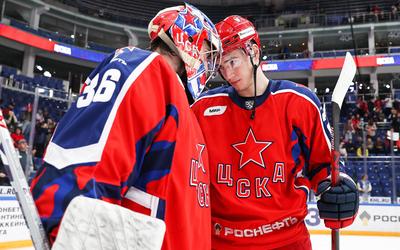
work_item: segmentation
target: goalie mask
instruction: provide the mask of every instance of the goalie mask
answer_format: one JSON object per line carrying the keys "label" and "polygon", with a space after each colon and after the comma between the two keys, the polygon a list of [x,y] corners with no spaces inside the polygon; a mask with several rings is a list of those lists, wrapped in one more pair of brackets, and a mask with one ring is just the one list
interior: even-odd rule
{"label": "goalie mask", "polygon": [[[148,28],[148,32],[151,40],[155,40],[158,36],[181,58],[184,63],[186,72],[188,89],[195,101],[204,88],[207,81],[215,76],[221,55],[222,50],[218,34],[214,25],[207,16],[193,6],[186,3],[184,6],[179,6],[163,9],[150,22]],[[201,53],[204,40],[208,42],[211,50]]]}
{"label": "goalie mask", "polygon": [[220,37],[223,49],[224,54],[232,51],[236,49],[240,48],[244,49],[247,54],[249,54],[249,46],[251,46],[251,41],[254,41],[260,49],[260,41],[259,36],[253,24],[248,20],[240,16],[233,15],[226,18],[222,21],[216,24],[216,28]]}

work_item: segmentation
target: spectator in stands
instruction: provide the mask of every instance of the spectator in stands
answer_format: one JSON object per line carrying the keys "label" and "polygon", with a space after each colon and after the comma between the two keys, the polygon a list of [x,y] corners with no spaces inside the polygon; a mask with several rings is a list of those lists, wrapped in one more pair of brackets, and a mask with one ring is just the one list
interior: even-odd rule
{"label": "spectator in stands", "polygon": [[343,159],[347,160],[347,155],[348,157],[346,146],[346,142],[345,144],[344,138],[341,138],[341,140],[339,146],[339,151],[340,155],[344,158]]}
{"label": "spectator in stands", "polygon": [[17,144],[19,140],[25,139],[23,133],[22,135],[22,131],[21,127],[17,127],[13,130],[15,131],[11,133],[11,137],[13,140],[15,148],[16,146],[17,148]]}
{"label": "spectator in stands", "polygon": [[400,127],[400,113],[394,108],[392,109],[391,120],[391,128],[390,132],[393,133],[393,137],[392,138],[394,141],[396,150],[400,147],[398,137],[399,139]]}
{"label": "spectator in stands", "polygon": [[304,58],[310,58],[311,54],[308,48],[306,48],[303,52]]}
{"label": "spectator in stands", "polygon": [[345,138],[344,139],[347,143],[350,140],[352,140],[354,136],[355,132],[354,127],[353,129],[352,120],[350,119],[348,119],[346,124],[344,128],[344,134]]}
{"label": "spectator in stands", "polygon": [[18,120],[14,112],[15,103],[10,103],[7,107],[2,110],[3,114],[3,116],[9,129],[11,130],[18,124]]}
{"label": "spectator in stands", "polygon": [[355,155],[356,153],[356,148],[353,142],[353,140],[351,137],[346,143],[346,150],[348,154],[352,154]]}
{"label": "spectator in stands", "polygon": [[369,119],[368,123],[365,127],[367,134],[367,135],[369,138],[373,138],[374,139],[376,135],[376,133],[377,127],[375,122],[371,119]]}
{"label": "spectator in stands", "polygon": [[10,184],[9,178],[7,177],[3,163],[1,159],[0,160],[0,186],[9,186]]}
{"label": "spectator in stands", "polygon": [[20,163],[25,174],[29,177],[29,173],[33,170],[33,156],[31,156],[36,152],[34,151],[33,150],[32,155],[30,155],[28,151],[28,145],[26,140],[24,139],[20,139],[17,143],[17,145],[19,156]]}
{"label": "spectator in stands", "polygon": [[31,126],[31,113],[27,111],[25,111],[22,116],[21,119],[22,120],[21,123],[22,133],[24,136],[24,138],[28,139],[30,134]]}
{"label": "spectator in stands", "polygon": [[383,11],[378,5],[374,5],[371,10],[373,15],[374,15],[375,21],[378,22],[379,20],[383,19]]}
{"label": "spectator in stands", "polygon": [[372,138],[368,137],[366,143],[367,154],[375,154],[375,149],[374,140],[373,142]]}
{"label": "spectator in stands", "polygon": [[396,5],[394,3],[391,7],[391,19],[393,20],[397,20],[398,18],[398,11],[399,11]]}
{"label": "spectator in stands", "polygon": [[285,45],[284,45],[281,50],[281,59],[289,59],[290,55],[290,51],[288,47]]}
{"label": "spectator in stands", "polygon": [[374,101],[373,104],[374,104],[373,111],[377,112],[379,112],[377,113],[382,112],[383,106],[383,102],[379,96],[377,96]]}
{"label": "spectator in stands", "polygon": [[369,151],[366,147],[364,151],[364,149],[362,145],[358,146],[360,147],[357,147],[356,153],[357,157],[368,157],[369,155]]}
{"label": "spectator in stands", "polygon": [[369,201],[370,194],[372,190],[372,186],[369,180],[368,179],[368,175],[366,174],[364,174],[361,179],[361,180],[358,181],[357,186],[359,192],[361,197],[360,196],[360,201],[363,202],[368,203]]}
{"label": "spectator in stands", "polygon": [[43,114],[43,110],[42,109],[38,109],[37,113],[36,114],[36,121],[39,122],[43,122],[44,120]]}
{"label": "spectator in stands", "polygon": [[[368,111],[367,113],[368,115],[374,111],[374,109],[375,105],[373,100],[372,99],[367,101]],[[365,117],[365,114],[364,115]]]}
{"label": "spectator in stands", "polygon": [[381,155],[386,154],[386,150],[385,145],[381,137],[377,137],[376,139],[375,146],[375,152],[377,155]]}
{"label": "spectator in stands", "polygon": [[48,124],[44,121],[37,124],[36,125],[35,142],[35,146],[37,150],[37,157],[43,157],[44,151],[44,150],[46,146],[48,135]]}
{"label": "spectator in stands", "polygon": [[360,134],[358,133],[361,132],[362,126],[361,128],[361,123],[360,114],[355,114],[357,115],[352,115],[351,120],[352,129],[354,130],[356,134]]}
{"label": "spectator in stands", "polygon": [[364,156],[368,157],[369,153],[368,149],[366,147],[364,148],[363,140],[362,136],[357,136],[356,138],[355,145],[356,151],[356,155],[359,157],[364,157]]}
{"label": "spectator in stands", "polygon": [[368,111],[368,105],[366,101],[364,100],[362,96],[360,96],[359,98],[358,96],[357,105],[357,109],[358,107],[357,113],[362,117],[366,114],[364,113],[368,113],[369,109]]}
{"label": "spectator in stands", "polygon": [[391,114],[391,110],[393,107],[393,101],[391,97],[389,96],[391,95],[387,95],[383,102],[383,111],[386,117],[387,117]]}

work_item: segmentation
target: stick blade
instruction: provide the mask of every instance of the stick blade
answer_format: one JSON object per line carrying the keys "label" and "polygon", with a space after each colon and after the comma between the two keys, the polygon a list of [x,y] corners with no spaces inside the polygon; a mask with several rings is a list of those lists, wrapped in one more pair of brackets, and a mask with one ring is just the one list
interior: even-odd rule
{"label": "stick blade", "polygon": [[342,104],[347,92],[348,88],[349,88],[356,73],[356,68],[357,70],[356,64],[353,58],[349,52],[347,52],[346,55],[343,67],[342,68],[340,75],[333,92],[332,98],[332,102],[334,102],[338,104],[341,109]]}

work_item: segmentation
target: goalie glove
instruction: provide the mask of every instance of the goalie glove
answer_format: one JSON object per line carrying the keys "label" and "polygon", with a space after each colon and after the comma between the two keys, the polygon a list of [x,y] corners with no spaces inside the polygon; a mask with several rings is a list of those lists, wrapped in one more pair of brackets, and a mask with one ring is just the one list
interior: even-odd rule
{"label": "goalie glove", "polygon": [[356,184],[349,176],[343,173],[340,173],[339,182],[337,186],[332,187],[331,179],[329,178],[320,182],[317,189],[317,204],[320,218],[324,220],[325,226],[332,229],[338,229],[346,227],[352,224],[357,214],[359,205],[359,196]]}

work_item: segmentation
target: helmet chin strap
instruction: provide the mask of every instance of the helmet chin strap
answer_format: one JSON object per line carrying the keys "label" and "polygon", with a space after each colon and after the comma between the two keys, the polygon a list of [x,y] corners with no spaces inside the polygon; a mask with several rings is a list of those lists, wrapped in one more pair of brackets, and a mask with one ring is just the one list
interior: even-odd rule
{"label": "helmet chin strap", "polygon": [[256,79],[257,73],[257,69],[259,65],[254,63],[253,59],[255,54],[251,50],[250,56],[250,60],[252,64],[253,68],[253,72],[254,90],[253,102],[252,111],[250,117],[251,120],[254,120],[256,111],[256,104],[257,90]]}

